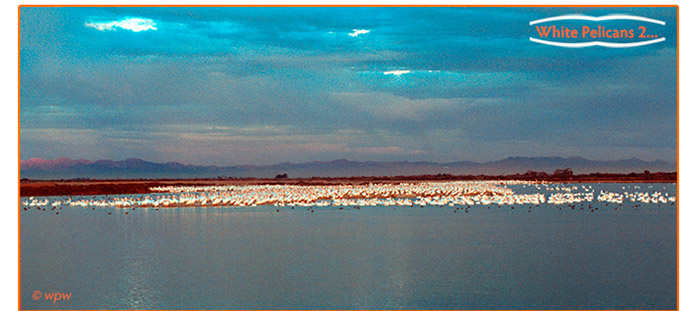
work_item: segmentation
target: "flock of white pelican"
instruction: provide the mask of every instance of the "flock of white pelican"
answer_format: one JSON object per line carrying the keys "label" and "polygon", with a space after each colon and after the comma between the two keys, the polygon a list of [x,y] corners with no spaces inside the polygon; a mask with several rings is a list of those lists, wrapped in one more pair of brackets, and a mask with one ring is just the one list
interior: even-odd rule
{"label": "flock of white pelican", "polygon": [[[339,185],[258,185],[236,186],[163,186],[151,188],[152,193],[145,195],[117,195],[113,196],[28,198],[21,201],[24,210],[34,209],[56,211],[65,207],[134,209],[139,208],[214,207],[270,206],[285,207],[344,207],[351,206],[357,208],[365,206],[459,206],[492,205],[505,206],[550,204],[555,205],[600,202],[621,204],[626,201],[635,203],[656,204],[674,204],[677,198],[667,192],[657,191],[650,192],[637,186],[631,185],[622,187],[623,192],[613,192],[605,190],[595,190],[592,185],[575,185],[536,183],[527,181],[451,181],[449,182],[425,182],[389,184]],[[516,193],[511,189],[514,184],[522,188],[534,193]]]}

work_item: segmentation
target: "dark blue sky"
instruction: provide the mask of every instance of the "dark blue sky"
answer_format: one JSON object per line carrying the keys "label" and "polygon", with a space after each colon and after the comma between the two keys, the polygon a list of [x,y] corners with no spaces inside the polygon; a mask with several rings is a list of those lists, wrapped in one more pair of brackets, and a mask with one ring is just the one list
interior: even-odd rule
{"label": "dark blue sky", "polygon": [[[592,159],[615,159],[628,158],[675,160],[677,148],[676,8],[595,9],[575,8],[77,8],[24,8],[20,11],[20,108],[21,158],[51,158],[122,159],[136,157],[156,162],[177,161],[190,164],[264,164],[338,159],[367,160],[489,161],[512,156],[580,156]],[[536,31],[529,21],[573,12],[593,16],[625,13],[666,21],[666,26],[647,25],[648,29],[667,38],[665,42],[634,48],[562,48],[529,42]],[[638,27],[643,22],[600,22],[607,27]]]}

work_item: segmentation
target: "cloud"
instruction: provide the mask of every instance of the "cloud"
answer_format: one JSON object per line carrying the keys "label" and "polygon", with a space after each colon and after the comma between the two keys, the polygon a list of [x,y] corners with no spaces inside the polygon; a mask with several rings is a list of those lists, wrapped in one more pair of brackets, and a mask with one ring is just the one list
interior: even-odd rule
{"label": "cloud", "polygon": [[157,30],[156,25],[154,21],[150,19],[136,18],[127,18],[120,21],[102,22],[97,22],[87,21],[84,26],[96,29],[100,31],[114,31],[116,27],[136,32],[151,30]]}
{"label": "cloud", "polygon": [[411,72],[410,70],[394,70],[390,71],[386,71],[382,73],[385,75],[391,75],[400,76],[404,74],[407,74]]}
{"label": "cloud", "polygon": [[362,29],[353,29],[354,31],[353,33],[349,33],[349,36],[356,37],[357,37],[362,34],[366,34],[370,32],[370,30]]}
{"label": "cloud", "polygon": [[[202,8],[123,7],[50,9],[30,7],[21,9],[21,124],[23,157],[83,157],[92,159],[130,156],[202,164],[237,164],[353,158],[360,160],[485,160],[512,155],[578,155],[596,158],[640,157],[674,159],[676,146],[676,91],[675,8],[619,12],[668,20],[666,44],[630,49],[558,49],[526,43],[532,29],[526,26],[530,20],[565,13],[565,9],[477,8]],[[63,132],[32,131],[44,128],[67,129]],[[134,135],[108,136],[115,131],[128,131]],[[618,11],[611,11],[580,12],[601,15]],[[90,135],[75,132],[80,129],[95,131]],[[414,150],[426,150],[425,154],[412,155]],[[616,155],[617,146],[628,146]],[[179,123],[183,128],[164,127]]]}

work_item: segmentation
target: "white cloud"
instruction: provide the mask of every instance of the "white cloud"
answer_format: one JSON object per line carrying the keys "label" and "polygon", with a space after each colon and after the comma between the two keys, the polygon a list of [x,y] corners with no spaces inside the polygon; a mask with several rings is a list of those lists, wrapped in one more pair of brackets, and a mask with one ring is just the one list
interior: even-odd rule
{"label": "white cloud", "polygon": [[349,36],[356,37],[362,34],[366,34],[370,32],[370,30],[362,29],[353,29],[354,32],[353,33],[349,33]]}
{"label": "white cloud", "polygon": [[84,26],[92,28],[102,31],[111,31],[116,30],[116,27],[136,32],[144,31],[149,30],[157,30],[156,25],[154,21],[150,19],[134,18],[127,18],[120,21],[102,22],[95,22],[87,21]]}
{"label": "white cloud", "polygon": [[407,74],[411,72],[410,70],[394,70],[390,71],[386,71],[382,73],[385,75],[391,75],[400,76],[404,74]]}

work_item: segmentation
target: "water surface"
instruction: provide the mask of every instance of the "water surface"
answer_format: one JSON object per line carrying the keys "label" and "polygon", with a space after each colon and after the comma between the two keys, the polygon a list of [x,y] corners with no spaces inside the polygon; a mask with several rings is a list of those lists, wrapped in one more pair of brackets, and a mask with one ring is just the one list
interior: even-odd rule
{"label": "water surface", "polygon": [[[116,210],[111,208],[64,207],[58,211],[21,210],[21,291],[22,309],[672,309],[676,309],[677,285],[676,204],[594,203],[578,204],[574,210],[567,205],[507,206],[437,207],[372,206],[359,209],[331,207],[306,208],[276,206]],[[660,191],[675,195],[675,184],[593,184],[593,188],[620,192],[632,187],[645,191]],[[34,291],[72,293],[69,300],[55,302],[31,299]],[[513,186],[518,193],[536,190]]]}

